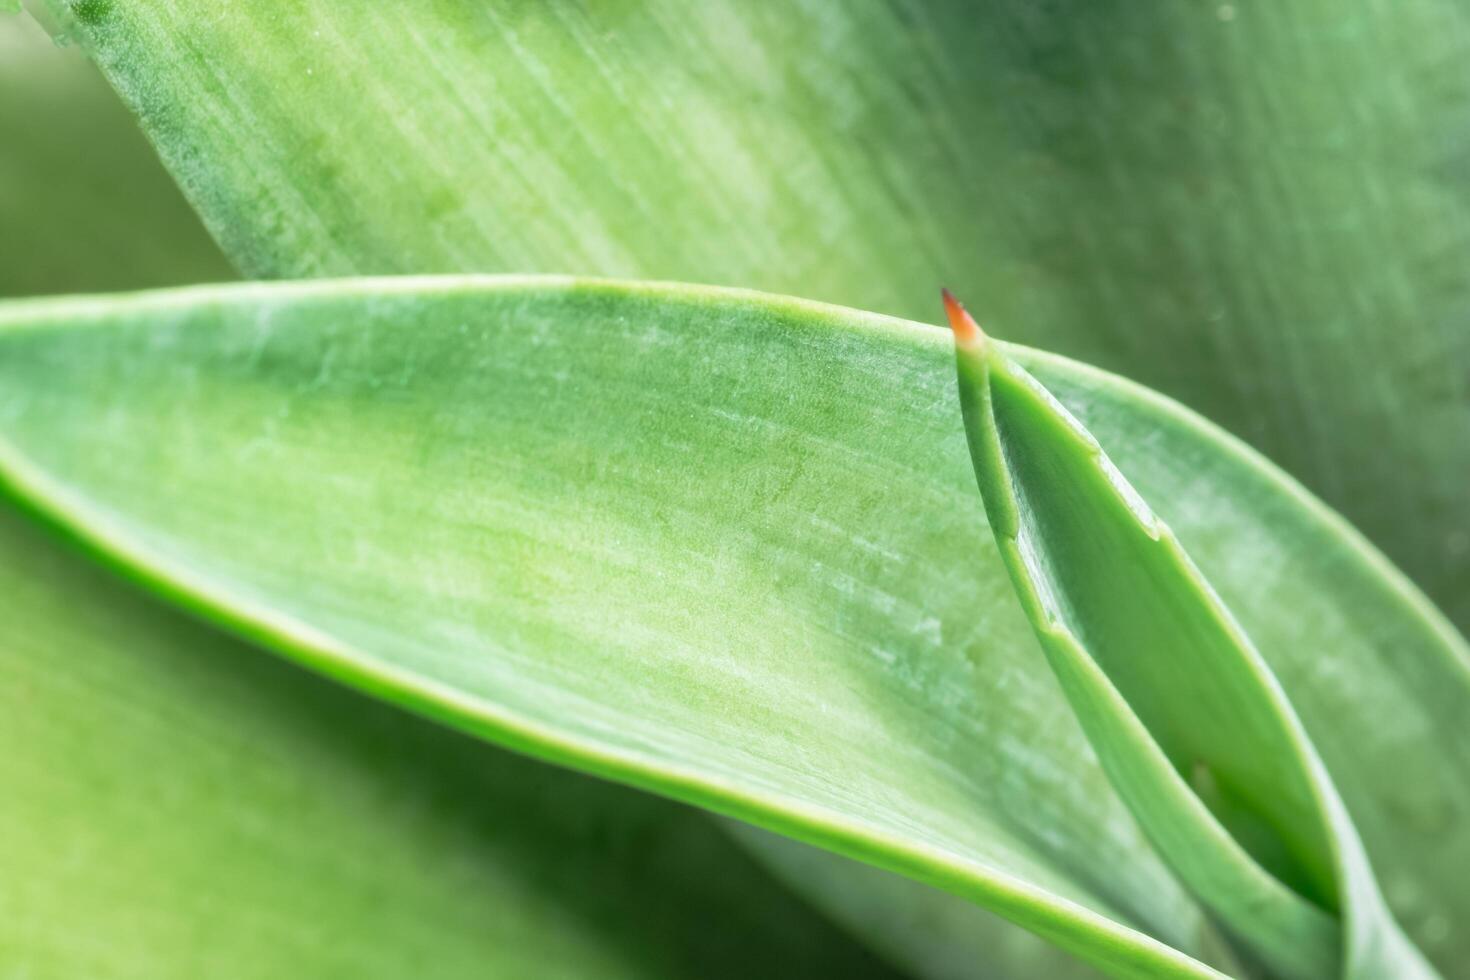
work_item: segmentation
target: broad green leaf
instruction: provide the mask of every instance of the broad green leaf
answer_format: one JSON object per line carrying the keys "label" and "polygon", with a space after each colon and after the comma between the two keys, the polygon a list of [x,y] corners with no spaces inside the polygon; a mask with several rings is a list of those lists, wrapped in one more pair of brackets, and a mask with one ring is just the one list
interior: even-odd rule
{"label": "broad green leaf", "polygon": [[[801,302],[684,287],[475,278],[348,281],[15,304],[0,315],[0,468],[13,494],[152,587],[323,672],[510,747],[637,785],[909,875],[992,909],[1120,975],[1203,975],[1192,955],[1216,962],[1211,931],[1109,785],[1037,648],[985,524],[966,452],[947,337],[931,328]],[[1093,433],[1194,555],[1283,684],[1340,789],[1401,923],[1438,963],[1466,955],[1448,924],[1467,915],[1458,869],[1470,858],[1470,771],[1464,726],[1470,691],[1465,645],[1412,588],[1343,524],[1261,460],[1180,408],[1121,380],[1053,357],[1013,351]]]}
{"label": "broad green leaf", "polygon": [[232,270],[168,175],[131,116],[84,53],[76,45],[60,46],[33,19],[5,11],[0,3],[0,296],[138,288],[234,278]]}
{"label": "broad green leaf", "polygon": [[[821,513],[806,516],[803,553],[788,553],[789,598],[770,590],[772,543],[752,527],[744,496],[730,495],[728,462],[750,455],[750,475],[774,491],[779,473],[761,472],[766,437],[755,429],[713,456],[694,455],[698,433],[663,428],[663,401],[611,415],[598,405],[550,397],[559,383],[638,385],[681,364],[693,377],[708,354],[678,345],[675,322],[642,326],[633,348],[608,348],[612,367],[646,344],[686,356],[643,361],[649,375],[599,380],[566,360],[542,367],[536,349],[575,339],[552,319],[537,323],[506,315],[530,302],[555,317],[555,307],[579,295],[511,283],[349,285],[350,316],[329,315],[310,301],[323,287],[240,289],[159,295],[118,320],[113,300],[12,305],[0,355],[5,447],[20,449],[34,383],[71,361],[76,370],[103,363],[51,345],[68,337],[100,344],[91,350],[143,342],[139,353],[163,370],[196,368],[169,354],[152,328],[171,302],[198,339],[224,342],[240,382],[216,389],[223,416],[207,418],[128,367],[133,358],[117,348],[105,359],[122,373],[110,378],[53,375],[45,388],[103,396],[104,416],[130,402],[161,424],[146,440],[128,440],[146,456],[192,446],[221,448],[245,475],[285,479],[273,488],[235,483],[224,499],[183,471],[144,474],[131,461],[94,458],[156,503],[176,491],[212,509],[231,500],[246,510],[213,516],[294,565],[286,590],[328,613],[329,621],[299,622],[297,612],[237,578],[219,606],[194,592],[212,574],[201,567],[176,587],[142,574],[166,593],[325,672],[515,748],[692,801],[989,900],[995,907],[1127,974],[1206,976],[1208,972],[1130,927],[1135,917],[1152,919],[1153,929],[1181,948],[1195,946],[1201,923],[1097,773],[1091,769],[1083,742],[1066,717],[1030,714],[1025,703],[1053,695],[1043,673],[1020,678],[1009,726],[1056,744],[1056,770],[1001,776],[1006,760],[985,758],[978,769],[936,750],[924,702],[890,704],[882,689],[896,680],[863,675],[868,664],[881,665],[889,639],[835,630],[803,612],[853,575],[834,566],[815,578],[806,571],[846,554],[841,526],[825,527]],[[379,448],[350,450],[365,472],[346,467],[347,459],[297,461],[333,497],[353,482],[382,517],[396,512],[405,536],[374,541],[350,511],[325,519],[289,486],[288,444],[230,439],[246,418],[270,427],[306,419],[257,383],[250,368],[279,362],[269,338],[314,345],[323,338],[301,329],[276,335],[294,313],[349,343],[328,361],[310,353],[311,378],[362,385],[360,406],[330,399],[353,438],[370,431]],[[309,570],[270,543],[278,532],[355,561],[358,554],[389,578],[354,575],[348,606],[331,599],[329,568]],[[908,600],[900,612],[905,632],[938,655],[940,674],[957,693],[965,691],[966,657],[943,656],[941,624]],[[1030,821],[1038,807],[1065,812],[1077,826],[1048,854]],[[528,344],[493,371],[482,316]],[[326,632],[361,628],[388,639],[383,616],[396,620],[391,647],[349,650]],[[1080,880],[1064,858],[1091,853],[1129,870],[1120,884],[1100,868]],[[25,491],[32,465],[7,451],[3,468],[15,490],[44,510],[50,505]],[[477,513],[445,521],[412,517],[419,509],[460,500]],[[685,472],[640,459],[644,449],[672,439]],[[430,297],[434,321],[406,322],[392,307]],[[673,479],[682,492],[650,508],[648,480]],[[622,314],[577,329],[596,364],[597,334]],[[696,428],[740,408],[711,399]],[[374,343],[395,338],[427,346],[390,353]],[[263,514],[291,515],[292,527],[265,531]],[[873,759],[874,723],[886,723],[886,750]],[[451,469],[392,468],[432,458]],[[989,776],[1004,793],[997,801],[975,778]],[[353,363],[377,350],[393,365]],[[90,305],[102,318],[66,323]],[[604,442],[607,429],[623,432],[621,447]],[[970,742],[991,722],[969,720]],[[74,403],[76,421],[101,407]],[[121,433],[92,429],[111,446]],[[959,486],[978,514],[974,488]],[[251,404],[253,389],[272,405]]]}
{"label": "broad green leaf", "polygon": [[1337,790],[1270,669],[1184,550],[1173,531],[1157,518],[1088,432],[1045,388],[990,341],[948,292],[944,298],[955,335],[959,388],[970,451],[996,543],[1041,645],[1112,782],[1167,861],[1254,958],[1282,977],[1430,977],[1432,972],[1393,922]]}
{"label": "broad green leaf", "polygon": [[0,518],[0,711],[5,733],[0,782],[0,975],[31,980],[314,977],[617,978],[891,976],[871,958],[784,892],[703,817],[666,802],[511,756],[349,693],[168,610],[5,511]]}
{"label": "broad green leaf", "polygon": [[417,0],[409,5],[311,0],[221,5],[211,0],[88,0],[74,4],[96,55],[232,258],[261,276],[497,271],[627,275],[761,288],[929,320],[937,281],[960,286],[1004,335],[1112,368],[1187,402],[1293,471],[1390,553],[1464,628],[1470,625],[1470,283],[1462,268],[1470,237],[1463,133],[1470,132],[1470,10],[1456,0],[1126,3],[1121,0],[758,4],[736,1]]}

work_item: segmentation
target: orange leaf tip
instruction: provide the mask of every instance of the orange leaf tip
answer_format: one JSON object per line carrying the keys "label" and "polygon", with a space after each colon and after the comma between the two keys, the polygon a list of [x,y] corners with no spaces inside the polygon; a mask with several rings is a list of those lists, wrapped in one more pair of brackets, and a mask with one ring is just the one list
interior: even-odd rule
{"label": "orange leaf tip", "polygon": [[981,344],[985,336],[975,320],[949,290],[946,288],[941,291],[948,320],[954,335],[956,346],[963,348],[974,348]]}

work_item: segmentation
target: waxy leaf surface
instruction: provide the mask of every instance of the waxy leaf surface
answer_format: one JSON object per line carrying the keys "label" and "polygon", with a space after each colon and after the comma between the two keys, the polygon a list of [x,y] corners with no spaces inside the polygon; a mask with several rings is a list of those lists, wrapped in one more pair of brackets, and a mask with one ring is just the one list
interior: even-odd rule
{"label": "waxy leaf surface", "polygon": [[[1037,647],[984,522],[965,446],[948,340],[939,330],[865,314],[745,293],[579,281],[467,278],[256,286],[10,305],[0,317],[0,469],[12,494],[151,587],[327,674],[513,748],[670,795],[914,877],[995,910],[1119,975],[1207,975],[1202,959],[1225,965],[1212,931],[1113,791]],[[1458,962],[1453,922],[1467,900],[1457,879],[1470,796],[1462,718],[1470,702],[1464,644],[1411,587],[1337,518],[1229,437],[1156,395],[1070,361],[1013,351],[1095,435],[1128,478],[1177,532],[1278,675],[1333,774],[1403,926],[1437,962]]]}

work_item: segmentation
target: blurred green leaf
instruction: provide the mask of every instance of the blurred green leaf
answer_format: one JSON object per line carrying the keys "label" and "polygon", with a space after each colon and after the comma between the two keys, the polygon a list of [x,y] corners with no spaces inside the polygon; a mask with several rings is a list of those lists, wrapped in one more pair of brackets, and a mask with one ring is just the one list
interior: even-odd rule
{"label": "blurred green leaf", "polygon": [[0,974],[29,980],[326,977],[616,978],[893,976],[773,882],[698,812],[509,755],[347,692],[162,607],[5,510],[0,516],[0,708],[7,744],[0,756]]}
{"label": "blurred green leaf", "polygon": [[[929,328],[795,301],[690,288],[518,279],[412,279],[186,291],[139,297],[13,304],[0,315],[0,467],[15,495],[154,588],[328,674],[503,744],[682,799],[918,878],[994,909],[1122,975],[1199,975],[1199,968],[1147,936],[1206,959],[1218,956],[1210,931],[1111,789],[1040,655],[984,524],[963,442],[947,339]],[[1401,922],[1434,959],[1455,964],[1466,954],[1447,925],[1468,914],[1457,869],[1470,860],[1470,769],[1463,725],[1470,701],[1466,646],[1431,607],[1348,527],[1262,461],[1179,407],[1123,381],[1055,357],[1013,351],[1092,432],[1193,554],[1283,683],[1339,786]]]}
{"label": "blurred green leaf", "polygon": [[205,0],[90,0],[76,5],[85,37],[230,255],[254,275],[281,276],[395,272],[496,271],[630,275],[755,287],[927,319],[937,281],[960,285],[1004,335],[1114,369],[1183,400],[1260,448],[1346,514],[1466,627],[1470,620],[1470,281],[1462,272],[1470,238],[1465,146],[1470,135],[1470,10],[1453,0],[1347,4],[1322,0],[1132,4],[1109,0],[760,5],[724,0],[418,2],[409,6],[308,1],[220,6]]}
{"label": "blurred green leaf", "polygon": [[82,50],[73,45],[60,47],[33,18],[0,13],[0,297],[146,287],[234,279],[233,271],[162,166],[132,117]]}

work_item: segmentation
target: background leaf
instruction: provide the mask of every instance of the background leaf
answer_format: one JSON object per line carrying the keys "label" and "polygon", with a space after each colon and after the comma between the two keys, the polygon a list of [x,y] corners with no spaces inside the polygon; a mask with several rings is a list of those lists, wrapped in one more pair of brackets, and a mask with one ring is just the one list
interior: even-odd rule
{"label": "background leaf", "polygon": [[0,173],[0,296],[111,290],[233,279],[235,274],[156,157],[135,122],[83,51],[73,44],[61,47],[32,18],[0,12]]}
{"label": "background leaf", "polygon": [[[1107,785],[1036,649],[984,527],[958,420],[947,339],[929,328],[792,301],[687,288],[469,278],[296,285],[11,306],[0,342],[0,458],[13,490],[158,587],[329,673],[504,743],[679,797],[941,884],[1123,969],[1160,963],[1153,948],[1066,903],[1074,902],[1203,955],[1209,939]],[[1461,718],[1470,700],[1464,645],[1409,586],[1340,522],[1259,460],[1180,408],[1122,381],[1053,357],[1017,352],[1095,434],[1194,554],[1283,681],[1347,799],[1401,922],[1441,962],[1460,962],[1448,928],[1466,897],[1457,879],[1470,786]]]}
{"label": "background leaf", "polygon": [[0,756],[0,874],[0,957],[8,974],[33,978],[275,978],[283,975],[397,977],[428,971],[435,977],[495,977],[892,976],[884,967],[789,896],[699,814],[650,797],[521,759],[351,694],[178,615],[69,551],[9,511],[0,514],[0,677],[0,703],[9,745]]}
{"label": "background leaf", "polygon": [[312,1],[220,7],[205,0],[88,0],[75,6],[97,55],[232,258],[259,276],[497,270],[643,276],[757,287],[929,319],[935,282],[959,284],[1003,335],[1109,367],[1183,400],[1266,452],[1361,527],[1465,627],[1470,624],[1470,349],[1465,148],[1470,130],[1470,14],[1455,0],[1408,0],[1393,4],[1251,0],[1144,5],[1088,0],[856,4],[813,2],[766,9],[733,1],[624,0],[590,7],[570,0],[418,1],[409,7]]}

